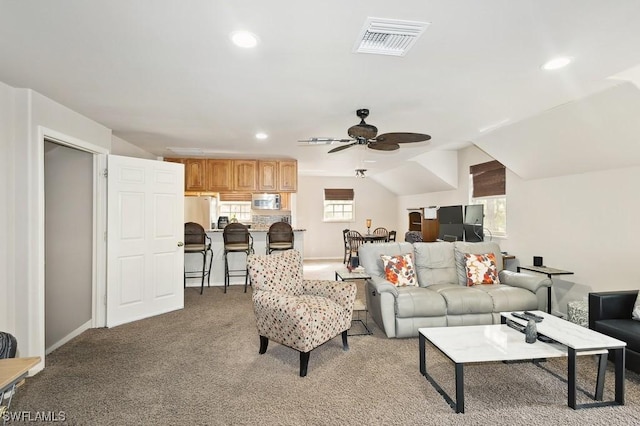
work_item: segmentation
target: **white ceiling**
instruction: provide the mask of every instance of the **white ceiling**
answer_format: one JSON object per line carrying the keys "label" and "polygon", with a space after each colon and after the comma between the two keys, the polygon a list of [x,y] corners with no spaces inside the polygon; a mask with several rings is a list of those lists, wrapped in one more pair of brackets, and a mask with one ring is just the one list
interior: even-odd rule
{"label": "white ceiling", "polygon": [[[446,167],[452,156],[433,153],[456,149],[474,143],[527,178],[571,172],[566,163],[549,163],[541,175],[522,153],[539,152],[539,137],[552,137],[564,122],[561,116],[546,116],[544,112],[600,92],[614,93],[621,80],[609,79],[640,64],[640,0],[459,0],[411,1],[365,0],[311,2],[288,0],[253,1],[169,0],[0,0],[0,82],[32,89],[111,128],[114,134],[159,156],[173,155],[166,147],[200,148],[210,157],[296,157],[302,175],[353,176],[355,168],[367,168],[367,174],[399,194],[456,188]],[[432,141],[407,145],[394,152],[376,152],[361,146],[328,155],[329,146],[298,146],[297,140],[315,136],[346,137],[346,129],[359,121],[354,113],[357,108],[370,108],[368,123],[376,125],[381,133],[400,131],[429,133]],[[368,16],[430,22],[429,27],[404,58],[352,53],[353,44]],[[229,33],[241,29],[251,30],[261,38],[257,49],[239,49],[229,42]],[[540,69],[543,62],[559,55],[571,55],[575,61],[567,68],[551,72]],[[558,140],[573,152],[586,131]],[[639,93],[621,94],[628,106],[639,107]],[[413,174],[426,176],[414,189],[402,185]],[[267,141],[257,141],[253,135],[260,130],[269,134]],[[606,118],[605,127],[617,124],[612,114]],[[529,129],[540,124],[547,126],[540,134]],[[589,157],[582,170],[596,167]],[[576,118],[573,122],[589,125],[589,120]],[[603,101],[617,102],[615,93]],[[617,158],[608,159],[607,166],[616,164]],[[607,102],[597,104],[607,111]],[[614,133],[627,142],[631,138]]]}

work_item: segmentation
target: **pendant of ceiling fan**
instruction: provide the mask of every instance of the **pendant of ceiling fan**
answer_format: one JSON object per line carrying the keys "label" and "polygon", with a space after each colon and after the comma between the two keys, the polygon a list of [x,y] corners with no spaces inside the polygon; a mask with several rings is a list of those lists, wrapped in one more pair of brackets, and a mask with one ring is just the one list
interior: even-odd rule
{"label": "pendant of ceiling fan", "polygon": [[430,135],[420,133],[402,132],[394,132],[377,135],[378,131],[377,127],[366,123],[365,120],[369,114],[369,109],[358,109],[355,114],[361,119],[360,123],[350,127],[347,132],[351,139],[327,138],[313,138],[298,141],[311,145],[321,144],[348,143],[347,145],[339,146],[327,152],[332,153],[338,152],[357,145],[364,145],[370,149],[382,151],[393,151],[400,148],[399,144],[421,142],[427,141],[431,139]]}

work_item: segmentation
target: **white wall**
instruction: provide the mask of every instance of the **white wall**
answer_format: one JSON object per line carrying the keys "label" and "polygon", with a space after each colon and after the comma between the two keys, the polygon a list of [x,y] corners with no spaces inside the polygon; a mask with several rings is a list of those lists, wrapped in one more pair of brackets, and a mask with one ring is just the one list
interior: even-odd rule
{"label": "white wall", "polygon": [[[15,104],[15,112],[13,116],[13,134],[4,152],[12,154],[11,159],[14,165],[11,181],[15,184],[10,188],[15,194],[12,213],[13,217],[7,225],[8,230],[12,229],[16,237],[9,248],[14,254],[14,265],[13,278],[9,283],[8,293],[12,293],[5,303],[15,307],[9,318],[18,341],[18,351],[21,356],[40,356],[44,359],[44,201],[43,193],[44,183],[43,165],[44,161],[43,147],[45,135],[52,137],[84,142],[109,150],[111,142],[111,130],[29,89],[13,89]],[[12,94],[0,92],[0,96],[9,96]],[[2,98],[0,105],[8,101]]]}
{"label": "white wall", "polygon": [[[366,219],[372,219],[371,231],[377,227],[384,227],[390,230],[395,230],[398,223],[396,204],[397,196],[373,180],[368,178],[361,179],[353,177],[321,177],[299,176],[298,181],[298,190],[296,200],[296,227],[306,229],[304,253],[304,259],[343,259],[344,247],[342,230],[346,228],[353,229],[366,234]],[[323,204],[325,188],[353,188],[355,196],[355,220],[351,222],[323,222]]]}
{"label": "white wall", "polygon": [[[640,210],[640,200],[634,187],[640,180],[640,167],[636,167],[525,181],[507,169],[507,239],[497,239],[502,249],[517,256],[517,262],[522,265],[531,265],[533,255],[542,256],[546,266],[573,271],[574,275],[564,276],[560,279],[554,279],[554,309],[566,314],[566,303],[572,300],[582,300],[589,291],[602,291],[632,289],[640,289],[640,281],[636,276],[634,257],[637,244],[635,240],[640,237],[637,214]],[[469,147],[459,152],[459,187],[453,191],[399,197],[398,214],[406,215],[406,208],[434,205],[468,204],[468,171],[470,165],[492,160],[488,155],[476,147]]]}
{"label": "white wall", "polygon": [[14,108],[13,97],[14,89],[0,82],[0,183],[0,220],[0,331],[15,333],[14,305],[10,301],[14,299],[14,279],[15,275],[13,247],[14,234],[13,229],[13,208],[14,202],[13,173],[14,169],[13,154],[13,134]]}
{"label": "white wall", "polygon": [[112,140],[111,145],[110,154],[125,156],[148,159],[154,160],[158,160],[158,157],[116,136],[112,136]]}

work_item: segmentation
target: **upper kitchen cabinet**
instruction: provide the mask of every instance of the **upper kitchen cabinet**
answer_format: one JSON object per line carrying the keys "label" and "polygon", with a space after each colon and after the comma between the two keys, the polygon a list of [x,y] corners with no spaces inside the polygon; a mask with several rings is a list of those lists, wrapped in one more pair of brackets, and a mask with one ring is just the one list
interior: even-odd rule
{"label": "upper kitchen cabinet", "polygon": [[196,159],[188,158],[184,160],[185,168],[185,191],[206,191],[206,160],[204,159]]}
{"label": "upper kitchen cabinet", "polygon": [[233,190],[236,191],[252,192],[257,190],[257,167],[258,161],[254,160],[232,160],[233,168]]}
{"label": "upper kitchen cabinet", "polygon": [[223,159],[208,159],[207,162],[206,167],[207,183],[206,181],[207,191],[216,192],[224,192],[233,190],[233,173],[231,160]]}
{"label": "upper kitchen cabinet", "polygon": [[258,163],[258,191],[278,191],[278,161],[267,161],[260,160]]}
{"label": "upper kitchen cabinet", "polygon": [[285,192],[297,192],[297,161],[293,160],[289,161],[278,161],[278,190]]}

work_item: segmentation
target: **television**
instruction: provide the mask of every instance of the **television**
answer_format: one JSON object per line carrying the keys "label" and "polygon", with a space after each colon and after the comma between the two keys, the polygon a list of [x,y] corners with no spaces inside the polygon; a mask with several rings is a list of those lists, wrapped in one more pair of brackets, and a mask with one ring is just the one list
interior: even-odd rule
{"label": "television", "polygon": [[437,213],[439,228],[438,238],[441,240],[447,240],[451,241],[454,236],[458,242],[464,240],[463,213],[463,205],[458,205],[456,206],[445,206],[438,208]]}
{"label": "television", "polygon": [[465,241],[472,242],[479,242],[484,241],[483,226],[484,206],[480,204],[470,205],[465,206],[464,227]]}

